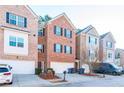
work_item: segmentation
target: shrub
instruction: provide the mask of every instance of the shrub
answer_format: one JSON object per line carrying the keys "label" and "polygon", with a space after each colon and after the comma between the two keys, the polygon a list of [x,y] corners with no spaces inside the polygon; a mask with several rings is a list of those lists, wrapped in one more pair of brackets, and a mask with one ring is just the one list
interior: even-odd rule
{"label": "shrub", "polygon": [[47,72],[52,72],[54,70],[51,68],[47,68]]}
{"label": "shrub", "polygon": [[38,75],[42,73],[42,69],[40,68],[35,68],[35,74]]}

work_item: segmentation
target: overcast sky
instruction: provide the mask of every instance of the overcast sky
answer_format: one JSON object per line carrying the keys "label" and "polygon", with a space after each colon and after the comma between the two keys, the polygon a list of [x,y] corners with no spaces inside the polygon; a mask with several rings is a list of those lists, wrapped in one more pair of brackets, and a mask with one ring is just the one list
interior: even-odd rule
{"label": "overcast sky", "polygon": [[96,29],[100,35],[107,32],[111,31],[116,41],[116,47],[120,48],[124,48],[124,17],[124,6],[94,6],[90,5],[80,6],[42,6],[36,5],[38,6],[30,6],[34,11],[37,15],[39,15],[43,16],[47,14],[52,17],[54,17],[64,12],[67,14],[67,15],[71,20],[74,25],[78,28],[82,29],[89,25],[93,25]]}

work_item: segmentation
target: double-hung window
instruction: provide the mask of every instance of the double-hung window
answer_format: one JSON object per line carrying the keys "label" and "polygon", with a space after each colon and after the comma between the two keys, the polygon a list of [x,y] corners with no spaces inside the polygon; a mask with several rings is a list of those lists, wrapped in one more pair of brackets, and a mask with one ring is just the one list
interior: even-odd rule
{"label": "double-hung window", "polygon": [[12,36],[10,36],[9,39],[9,46],[13,46],[16,47],[16,37]]}
{"label": "double-hung window", "polygon": [[72,47],[68,46],[64,46],[64,53],[68,54],[72,54]]}
{"label": "double-hung window", "polygon": [[96,45],[97,43],[97,38],[89,36],[89,43],[92,45]]}
{"label": "double-hung window", "polygon": [[108,58],[111,59],[112,59],[112,53],[108,53]]}
{"label": "double-hung window", "polygon": [[106,42],[107,49],[108,48],[112,48],[112,42]]}
{"label": "double-hung window", "polygon": [[9,16],[9,23],[15,25],[16,25],[16,15],[10,13]]}
{"label": "double-hung window", "polygon": [[42,44],[38,44],[38,52],[44,53],[44,45]]}
{"label": "double-hung window", "polygon": [[62,45],[60,44],[54,44],[54,52],[58,53],[62,53]]}
{"label": "double-hung window", "polygon": [[17,38],[17,47],[19,47],[23,48],[24,46],[24,39],[22,38]]}
{"label": "double-hung window", "polygon": [[65,29],[64,30],[64,36],[68,38],[72,38],[72,31]]}
{"label": "double-hung window", "polygon": [[27,18],[20,16],[18,16],[12,13],[6,12],[6,23],[7,23],[19,26],[20,27],[25,27],[26,29],[27,25]]}
{"label": "double-hung window", "polygon": [[62,36],[62,28],[59,26],[54,26],[54,34],[58,36]]}
{"label": "double-hung window", "polygon": [[24,17],[18,16],[18,26],[20,27],[24,27],[24,23],[25,25],[24,21]]}
{"label": "double-hung window", "polygon": [[40,30],[38,30],[38,36],[45,36],[45,28],[44,28]]}
{"label": "double-hung window", "polygon": [[18,47],[23,48],[24,46],[24,39],[19,37],[11,36],[9,38],[9,46]]}

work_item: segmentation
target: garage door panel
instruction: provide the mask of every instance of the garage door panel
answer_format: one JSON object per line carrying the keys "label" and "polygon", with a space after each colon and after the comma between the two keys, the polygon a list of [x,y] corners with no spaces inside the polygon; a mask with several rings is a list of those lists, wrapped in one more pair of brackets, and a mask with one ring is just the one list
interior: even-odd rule
{"label": "garage door panel", "polygon": [[13,69],[12,70],[14,74],[34,74],[35,72],[35,62],[33,61],[25,61],[11,60],[0,60],[0,64],[9,64]]}
{"label": "garage door panel", "polygon": [[51,62],[51,68],[53,68],[54,69],[56,73],[63,73],[63,71],[67,71],[69,67],[70,68],[74,67],[74,63],[70,63],[60,62]]}

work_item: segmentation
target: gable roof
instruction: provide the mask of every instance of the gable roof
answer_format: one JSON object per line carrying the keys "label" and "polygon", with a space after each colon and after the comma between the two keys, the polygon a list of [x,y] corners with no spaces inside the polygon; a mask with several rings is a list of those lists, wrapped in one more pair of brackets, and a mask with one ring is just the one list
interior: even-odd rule
{"label": "gable roof", "polygon": [[90,30],[94,28],[92,27],[94,26],[90,25],[88,26],[83,29],[78,31],[76,34],[80,34],[81,32],[86,33],[90,31]]}
{"label": "gable roof", "polygon": [[24,6],[31,12],[34,17],[38,18],[38,15],[27,5]]}
{"label": "gable roof", "polygon": [[108,32],[102,35],[100,35],[100,39],[104,39],[106,36],[110,34],[114,42],[116,42],[111,32]]}
{"label": "gable roof", "polygon": [[68,17],[65,13],[63,13],[53,18],[47,22],[48,24],[53,21],[63,16],[64,16],[73,28],[76,29],[76,28]]}
{"label": "gable roof", "polygon": [[100,35],[100,39],[101,39],[108,35],[110,32],[108,32],[102,35]]}
{"label": "gable roof", "polygon": [[78,35],[81,33],[85,33],[85,34],[89,33],[93,28],[93,32],[94,30],[95,32],[99,37],[99,35],[95,28],[91,25],[90,25],[85,28],[81,30],[77,30],[79,31],[75,34]]}

